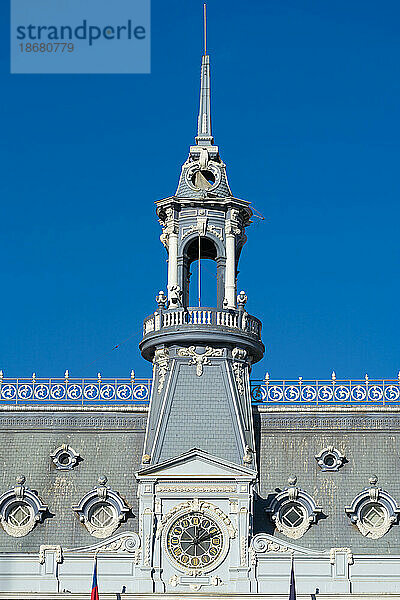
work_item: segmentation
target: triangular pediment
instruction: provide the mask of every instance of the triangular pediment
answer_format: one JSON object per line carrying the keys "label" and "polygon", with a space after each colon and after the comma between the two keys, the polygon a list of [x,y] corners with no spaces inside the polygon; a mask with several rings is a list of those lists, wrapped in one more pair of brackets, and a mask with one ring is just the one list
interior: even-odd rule
{"label": "triangular pediment", "polygon": [[158,479],[169,479],[186,478],[191,479],[196,478],[219,479],[256,478],[256,472],[249,468],[232,463],[211,455],[199,449],[193,449],[183,454],[153,466],[146,467],[138,472],[136,476],[139,480],[143,477],[154,477]]}

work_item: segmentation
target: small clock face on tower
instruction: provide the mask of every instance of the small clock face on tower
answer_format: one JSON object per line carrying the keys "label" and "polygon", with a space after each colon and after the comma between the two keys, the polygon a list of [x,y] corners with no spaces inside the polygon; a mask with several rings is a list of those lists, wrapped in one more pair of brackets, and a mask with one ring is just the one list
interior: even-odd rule
{"label": "small clock face on tower", "polygon": [[215,166],[210,162],[205,169],[200,168],[199,163],[194,163],[186,172],[186,181],[190,188],[194,190],[210,190],[216,188],[219,184],[221,180],[221,172],[219,168]]}
{"label": "small clock face on tower", "polygon": [[214,565],[220,559],[223,548],[223,532],[217,523],[211,518],[199,512],[192,512],[179,517],[172,525],[167,534],[167,550],[173,560],[181,566],[192,569],[200,569]]}

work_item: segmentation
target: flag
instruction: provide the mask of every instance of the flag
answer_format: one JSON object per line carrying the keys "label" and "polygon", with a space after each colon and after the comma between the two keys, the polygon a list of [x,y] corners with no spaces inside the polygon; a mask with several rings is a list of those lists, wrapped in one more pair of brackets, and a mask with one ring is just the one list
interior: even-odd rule
{"label": "flag", "polygon": [[291,567],[290,585],[289,594],[289,600],[296,600],[296,588],[295,584],[294,567],[294,558],[292,554]]}
{"label": "flag", "polygon": [[91,600],[99,600],[98,588],[97,579],[97,556],[95,556],[94,561],[93,581],[92,585],[91,596]]}

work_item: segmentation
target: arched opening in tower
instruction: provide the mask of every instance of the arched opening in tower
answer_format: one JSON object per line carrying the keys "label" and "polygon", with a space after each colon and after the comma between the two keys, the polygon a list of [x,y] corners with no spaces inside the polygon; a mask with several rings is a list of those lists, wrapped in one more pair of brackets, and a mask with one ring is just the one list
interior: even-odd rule
{"label": "arched opening in tower", "polygon": [[186,250],[186,256],[188,268],[187,273],[186,293],[187,303],[190,306],[197,306],[199,302],[199,264],[200,266],[200,290],[201,306],[216,307],[218,304],[220,282],[219,271],[217,267],[217,249],[213,241],[206,237],[200,236],[191,241]]}

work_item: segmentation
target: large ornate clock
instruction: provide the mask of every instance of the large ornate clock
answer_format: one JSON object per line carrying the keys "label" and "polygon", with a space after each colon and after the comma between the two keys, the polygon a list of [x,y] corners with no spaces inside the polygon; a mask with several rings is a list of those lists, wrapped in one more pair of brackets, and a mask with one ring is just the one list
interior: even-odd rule
{"label": "large ornate clock", "polygon": [[224,551],[224,535],[222,529],[215,519],[202,512],[189,512],[177,518],[168,529],[166,537],[166,545],[167,551],[171,559],[181,567],[192,569],[208,569],[215,566],[220,560]]}

